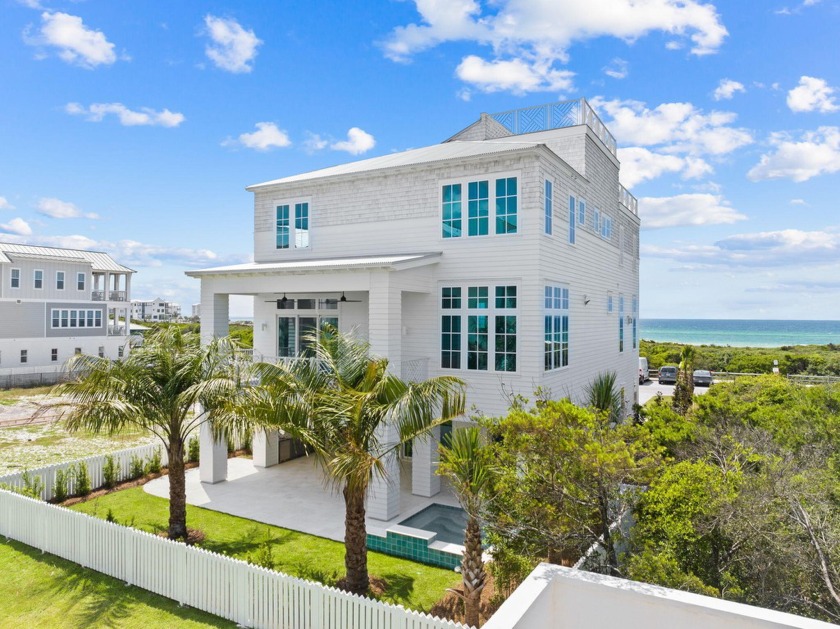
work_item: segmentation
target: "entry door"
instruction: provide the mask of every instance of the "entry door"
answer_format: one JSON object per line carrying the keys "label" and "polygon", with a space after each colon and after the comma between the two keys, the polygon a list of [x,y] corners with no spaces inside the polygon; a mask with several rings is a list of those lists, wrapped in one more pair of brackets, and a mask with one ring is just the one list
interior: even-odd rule
{"label": "entry door", "polygon": [[307,339],[321,327],[326,323],[338,328],[338,317],[333,317],[300,316],[298,317],[278,317],[278,357],[294,357],[301,356],[310,357],[314,355],[314,350],[311,338]]}

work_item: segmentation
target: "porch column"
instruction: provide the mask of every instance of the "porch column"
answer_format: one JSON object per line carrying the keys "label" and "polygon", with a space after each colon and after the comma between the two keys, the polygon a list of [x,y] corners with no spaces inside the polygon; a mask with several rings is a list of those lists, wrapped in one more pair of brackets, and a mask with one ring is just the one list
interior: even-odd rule
{"label": "porch column", "polygon": [[125,276],[125,296],[126,300],[130,305],[131,299],[130,292],[131,278],[131,274],[127,273]]}
{"label": "porch column", "polygon": [[[395,277],[389,272],[381,269],[371,272],[369,299],[369,340],[372,354],[389,358],[389,371],[398,376],[401,374],[402,308],[402,297],[400,287],[396,286]],[[373,518],[381,520],[390,520],[400,513],[400,471],[396,451],[384,458],[385,477],[374,477],[369,488],[367,503],[367,513]],[[384,450],[398,441],[397,429],[391,425],[380,426],[377,437]]]}
{"label": "porch column", "polygon": [[440,492],[441,484],[441,479],[436,473],[439,460],[440,426],[433,429],[425,439],[415,439],[412,448],[412,494],[430,498]]}
{"label": "porch column", "polygon": [[279,431],[275,430],[270,430],[254,429],[252,442],[253,466],[264,468],[279,464]]}
{"label": "porch column", "polygon": [[110,301],[110,296],[111,288],[110,290],[111,280],[111,276],[110,272],[106,271],[104,275],[104,301]]}
{"label": "porch column", "polygon": [[[229,329],[229,296],[225,294],[216,294],[213,288],[212,280],[202,279],[201,286],[201,307],[202,313],[200,329],[201,340],[202,344],[206,344],[215,337],[227,336]],[[201,425],[200,442],[200,481],[210,483],[215,483],[226,480],[227,472],[227,442],[223,439],[217,441],[213,439],[210,423],[205,423]]]}

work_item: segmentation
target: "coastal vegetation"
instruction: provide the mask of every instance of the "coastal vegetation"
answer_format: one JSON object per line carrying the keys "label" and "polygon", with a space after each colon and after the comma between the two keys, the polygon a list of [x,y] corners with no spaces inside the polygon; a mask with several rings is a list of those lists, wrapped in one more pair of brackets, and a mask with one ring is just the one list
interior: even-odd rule
{"label": "coastal vegetation", "polygon": [[[807,345],[785,346],[771,348],[759,347],[738,347],[711,345],[700,345],[694,346],[693,368],[721,372],[770,374],[773,370],[774,360],[778,361],[778,367],[782,375],[821,375],[840,376],[840,345],[830,344],[826,345]],[[656,369],[666,364],[678,365],[685,344],[640,340],[640,356],[648,358],[650,369]]]}

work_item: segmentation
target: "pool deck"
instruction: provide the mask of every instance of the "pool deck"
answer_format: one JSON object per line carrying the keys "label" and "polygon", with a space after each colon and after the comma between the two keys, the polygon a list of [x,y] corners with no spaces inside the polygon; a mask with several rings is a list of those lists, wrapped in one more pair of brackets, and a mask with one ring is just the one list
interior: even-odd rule
{"label": "pool deck", "polygon": [[[186,491],[189,504],[343,542],[345,509],[342,495],[323,483],[323,473],[312,458],[303,457],[267,468],[257,468],[249,458],[229,458],[227,480],[216,484],[200,483],[198,468],[188,470],[186,476]],[[367,518],[368,533],[384,536],[388,529],[433,503],[458,507],[458,502],[443,479],[441,493],[429,498],[411,494],[411,466],[409,461],[402,463],[401,482],[401,510],[399,515],[388,521]],[[161,477],[144,485],[144,490],[153,495],[168,499],[169,491],[168,477]]]}

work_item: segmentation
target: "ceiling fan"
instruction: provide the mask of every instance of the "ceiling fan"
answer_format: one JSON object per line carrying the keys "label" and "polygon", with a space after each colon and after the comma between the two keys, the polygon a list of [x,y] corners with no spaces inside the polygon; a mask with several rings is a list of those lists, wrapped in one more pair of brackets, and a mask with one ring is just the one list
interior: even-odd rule
{"label": "ceiling fan", "polygon": [[[361,303],[362,300],[354,299],[348,299],[343,290],[340,298],[329,298],[322,300],[328,303],[332,304],[341,303]],[[284,291],[282,298],[269,300],[265,300],[265,303],[276,303],[278,309],[282,309],[286,307],[285,305],[290,301],[285,292]]]}

